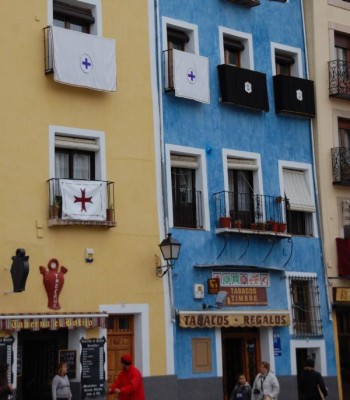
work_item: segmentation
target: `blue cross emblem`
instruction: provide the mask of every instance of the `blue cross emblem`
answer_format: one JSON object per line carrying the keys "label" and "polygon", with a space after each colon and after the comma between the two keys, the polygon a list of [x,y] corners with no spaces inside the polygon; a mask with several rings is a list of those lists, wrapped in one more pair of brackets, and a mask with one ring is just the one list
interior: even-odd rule
{"label": "blue cross emblem", "polygon": [[187,78],[189,82],[189,83],[194,84],[196,80],[197,77],[196,72],[194,68],[190,68],[187,73]]}
{"label": "blue cross emblem", "polygon": [[84,73],[88,73],[91,72],[93,66],[92,61],[90,56],[86,54],[83,54],[80,59],[80,64],[81,68]]}

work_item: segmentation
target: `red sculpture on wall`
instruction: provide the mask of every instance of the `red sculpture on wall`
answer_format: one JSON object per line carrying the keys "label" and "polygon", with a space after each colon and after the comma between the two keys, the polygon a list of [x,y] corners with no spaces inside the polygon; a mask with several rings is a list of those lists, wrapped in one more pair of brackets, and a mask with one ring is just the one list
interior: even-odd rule
{"label": "red sculpture on wall", "polygon": [[59,267],[59,263],[57,259],[53,258],[48,261],[48,269],[42,266],[39,267],[41,275],[43,273],[43,281],[45,289],[47,293],[48,299],[48,308],[55,310],[59,310],[61,307],[59,303],[59,295],[61,291],[64,284],[64,274],[69,271],[63,266]]}

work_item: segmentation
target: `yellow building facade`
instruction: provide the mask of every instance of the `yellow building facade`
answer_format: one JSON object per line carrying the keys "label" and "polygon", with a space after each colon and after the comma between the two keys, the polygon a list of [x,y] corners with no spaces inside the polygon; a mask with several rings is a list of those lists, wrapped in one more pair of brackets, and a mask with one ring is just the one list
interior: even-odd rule
{"label": "yellow building facade", "polygon": [[307,47],[309,58],[310,77],[315,83],[317,115],[313,122],[315,152],[318,174],[318,187],[321,215],[321,231],[323,238],[324,256],[329,288],[328,292],[330,305],[334,322],[334,332],[338,374],[339,399],[348,399],[350,395],[350,317],[350,230],[350,190],[349,186],[350,172],[350,83],[349,79],[350,43],[350,2],[341,0],[303,0],[307,35]]}
{"label": "yellow building facade", "polygon": [[[23,2],[5,0],[0,5],[1,15],[6,16],[0,28],[3,39],[0,49],[1,91],[0,97],[2,142],[1,151],[1,217],[3,229],[0,234],[0,358],[10,365],[10,379],[16,388],[18,399],[50,399],[50,384],[58,361],[68,359],[70,367],[69,374],[74,396],[103,396],[105,381],[112,381],[120,368],[120,355],[130,353],[145,379],[166,375],[169,371],[166,354],[163,280],[157,278],[155,272],[155,254],[159,254],[158,244],[163,236],[158,216],[155,160],[157,151],[154,138],[154,113],[151,78],[152,29],[149,24],[152,19],[153,7],[151,1],[109,0],[30,0]],[[90,346],[99,348],[97,352],[89,352]],[[107,208],[112,208],[112,218],[108,216]],[[98,380],[90,380],[95,373]]]}

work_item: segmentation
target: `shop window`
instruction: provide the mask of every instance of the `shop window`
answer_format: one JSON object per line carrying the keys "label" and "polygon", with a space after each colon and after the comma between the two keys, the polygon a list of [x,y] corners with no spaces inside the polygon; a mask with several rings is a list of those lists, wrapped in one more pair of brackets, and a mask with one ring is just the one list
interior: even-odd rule
{"label": "shop window", "polygon": [[193,372],[195,373],[212,372],[212,365],[211,342],[211,338],[192,338],[192,362]]}
{"label": "shop window", "polygon": [[317,277],[289,277],[289,281],[291,301],[293,324],[293,332],[296,337],[311,337],[322,336],[323,329],[320,309],[319,290]]}

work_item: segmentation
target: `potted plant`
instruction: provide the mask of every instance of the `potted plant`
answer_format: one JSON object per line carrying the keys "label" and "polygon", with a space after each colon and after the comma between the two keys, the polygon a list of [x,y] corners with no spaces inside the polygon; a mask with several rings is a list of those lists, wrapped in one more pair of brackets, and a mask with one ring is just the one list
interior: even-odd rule
{"label": "potted plant", "polygon": [[115,221],[114,220],[114,204],[110,203],[112,204],[109,204],[107,209],[106,210],[106,221],[111,222]]}
{"label": "potted plant", "polygon": [[278,223],[273,219],[271,219],[267,221],[268,226],[268,230],[274,232],[278,232]]}
{"label": "potted plant", "polygon": [[242,225],[242,220],[238,219],[234,221],[234,228],[241,229]]}
{"label": "potted plant", "polygon": [[231,228],[231,217],[227,216],[223,216],[219,218],[220,227],[223,228]]}
{"label": "potted plant", "polygon": [[59,216],[60,202],[58,197],[56,196],[53,201],[52,205],[50,205],[49,213],[50,215],[50,219],[57,219]]}
{"label": "potted plant", "polygon": [[282,196],[278,196],[275,198],[275,202],[278,204],[280,204],[282,201]]}
{"label": "potted plant", "polygon": [[286,223],[282,222],[278,223],[278,232],[283,233],[287,232],[286,231]]}

